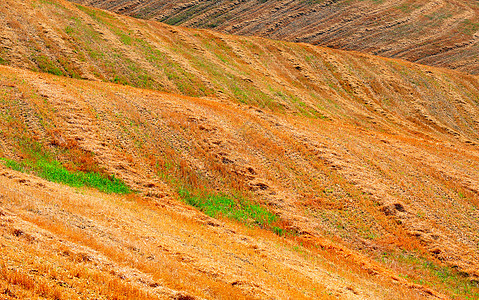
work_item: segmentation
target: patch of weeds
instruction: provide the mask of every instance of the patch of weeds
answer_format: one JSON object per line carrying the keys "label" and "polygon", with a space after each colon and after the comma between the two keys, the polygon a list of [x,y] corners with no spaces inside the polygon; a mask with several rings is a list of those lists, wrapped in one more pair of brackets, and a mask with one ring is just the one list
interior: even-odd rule
{"label": "patch of weeds", "polygon": [[58,59],[58,63],[62,66],[65,71],[65,76],[68,76],[72,78],[79,79],[81,78],[80,73],[80,72],[76,67],[70,60],[61,57]]}
{"label": "patch of weeds", "polygon": [[[411,274],[406,276],[414,282],[433,287],[436,287],[440,284],[450,292],[453,296],[453,298],[460,297],[466,299],[479,299],[479,285],[477,282],[473,281],[465,274],[454,268],[443,265],[440,265],[425,258],[417,254],[403,252],[395,258],[401,262],[413,266],[417,273],[419,271],[419,276]],[[431,282],[423,281],[424,273],[425,273],[435,279]]]}
{"label": "patch of weeds", "polygon": [[191,169],[184,161],[177,162],[171,159],[172,153],[162,159],[157,160],[156,165],[158,175],[163,181],[167,182],[177,190],[178,198],[187,204],[195,207],[207,215],[214,218],[226,218],[240,222],[248,226],[254,226],[269,230],[281,236],[288,234],[288,230],[283,229],[284,227],[279,217],[268,209],[248,199],[248,194],[244,194],[238,187],[231,187],[225,186],[221,187],[222,192],[218,192],[218,187],[215,185],[211,185],[211,181],[196,170]]}
{"label": "patch of weeds", "polygon": [[123,43],[127,45],[131,45],[132,43],[132,39],[130,35],[124,34],[120,34],[120,39],[122,42]]}
{"label": "patch of weeds", "polygon": [[127,85],[128,83],[128,81],[121,76],[116,75],[111,81],[114,83],[118,84]]}
{"label": "patch of weeds", "polygon": [[412,12],[414,8],[413,7],[411,4],[407,3],[404,3],[400,5],[396,7],[396,8],[400,10],[404,13],[408,13]]}
{"label": "patch of weeds", "polygon": [[92,59],[97,60],[103,59],[105,58],[105,54],[106,53],[95,50],[94,50],[87,48],[87,51],[89,55]]}
{"label": "patch of weeds", "polygon": [[280,236],[284,236],[285,234],[285,230],[279,227],[275,226],[274,226],[271,228],[274,233]]}
{"label": "patch of weeds", "polygon": [[69,26],[68,25],[65,29],[65,33],[69,34],[67,35],[71,35],[75,32],[74,31],[73,27]]}
{"label": "patch of weeds", "polygon": [[22,172],[26,172],[26,168],[24,164],[17,162],[16,161],[3,158],[0,158],[0,161],[3,161],[4,165],[9,168],[14,170]]}
{"label": "patch of weeds", "polygon": [[41,56],[34,57],[33,59],[36,63],[39,69],[43,72],[44,72],[59,76],[62,76],[63,74],[62,70],[55,65],[52,61],[45,56],[41,55]]}
{"label": "patch of weeds", "polygon": [[8,63],[9,62],[0,56],[0,65],[7,65]]}
{"label": "patch of weeds", "polygon": [[436,12],[429,15],[424,15],[430,20],[442,20],[450,18],[452,15],[448,13],[440,12]]}
{"label": "patch of weeds", "polygon": [[105,11],[98,9],[87,7],[77,4],[76,3],[76,7],[82,11],[86,13],[91,17],[97,21],[102,22],[100,23],[105,23],[103,19],[108,19],[106,20],[112,21],[116,18]]}
{"label": "patch of weeds", "polygon": [[[199,209],[206,214],[212,217],[216,217],[221,216],[242,222],[246,224],[253,224],[263,228],[269,228],[272,223],[276,221],[278,217],[260,205],[252,203],[239,196],[232,196],[224,194],[203,192],[194,193],[185,188],[180,188],[178,192],[181,198],[187,203]],[[278,227],[277,231],[282,232]]]}
{"label": "patch of weeds", "polygon": [[[214,92],[205,86],[204,82],[196,76],[183,68],[181,65],[174,61],[165,53],[157,49],[146,41],[138,38],[136,38],[132,41],[139,50],[141,50],[149,62],[153,64],[157,69],[162,71],[168,79],[177,87],[179,91],[185,95],[197,97],[209,94]],[[140,86],[147,87],[153,86],[158,84],[153,77],[145,73],[143,78],[138,78],[138,83]],[[179,49],[171,49],[177,53],[181,50]],[[145,82],[146,77],[150,77]]]}
{"label": "patch of weeds", "polygon": [[1,161],[8,167],[15,170],[27,173],[31,173],[50,181],[64,184],[75,187],[81,187],[85,186],[94,188],[106,193],[127,194],[131,192],[130,188],[122,181],[114,176],[108,177],[96,172],[88,172],[70,171],[65,168],[60,162],[51,160],[44,157],[34,162],[30,161],[18,162],[4,158],[0,158]]}
{"label": "patch of weeds", "polygon": [[145,88],[153,88],[156,83],[156,82],[152,76],[144,74],[139,74],[141,75],[138,75],[139,86]]}
{"label": "patch of weeds", "polygon": [[50,181],[62,183],[72,186],[80,187],[85,186],[95,188],[103,192],[111,193],[124,194],[130,193],[130,189],[119,179],[113,176],[110,178],[103,176],[98,173],[90,172],[86,173],[82,172],[72,172],[63,167],[60,163],[55,161],[51,162],[43,161],[38,161],[36,164],[36,168],[39,176],[44,178]]}
{"label": "patch of weeds", "polygon": [[117,35],[122,43],[126,45],[132,45],[133,42],[133,38],[131,37],[131,33],[129,32],[126,33],[118,28],[114,27],[111,27],[112,31]]}
{"label": "patch of weeds", "polygon": [[461,31],[466,34],[468,35],[472,35],[475,33],[479,30],[479,23],[472,22],[471,20],[466,20],[462,22]]}
{"label": "patch of weeds", "polygon": [[35,2],[32,2],[31,5],[35,8],[39,7],[46,4],[54,6],[58,8],[63,8],[60,4],[55,1],[45,0],[39,0]]}

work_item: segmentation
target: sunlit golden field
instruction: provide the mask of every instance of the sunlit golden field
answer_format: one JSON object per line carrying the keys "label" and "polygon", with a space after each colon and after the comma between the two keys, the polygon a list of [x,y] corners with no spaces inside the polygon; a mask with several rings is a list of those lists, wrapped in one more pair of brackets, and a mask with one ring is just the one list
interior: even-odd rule
{"label": "sunlit golden field", "polygon": [[477,76],[358,53],[251,37],[239,37],[139,20],[60,1],[8,1],[0,5],[0,58],[0,118],[0,298],[103,299],[408,299],[439,298],[476,299],[479,295],[479,179],[479,81]]}

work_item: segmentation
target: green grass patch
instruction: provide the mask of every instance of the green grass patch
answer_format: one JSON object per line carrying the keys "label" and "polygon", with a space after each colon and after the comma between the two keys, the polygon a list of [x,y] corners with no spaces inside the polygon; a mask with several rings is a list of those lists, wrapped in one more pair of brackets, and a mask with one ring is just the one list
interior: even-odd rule
{"label": "green grass patch", "polygon": [[280,236],[284,236],[287,232],[282,228],[276,226],[272,226],[271,228],[274,233]]}
{"label": "green grass patch", "polygon": [[97,21],[104,23],[107,22],[103,19],[109,20],[107,21],[112,21],[116,20],[114,15],[102,10],[88,7],[77,4],[75,4],[77,8],[86,13],[91,17]]}
{"label": "green grass patch", "polygon": [[72,35],[74,32],[74,28],[72,26],[68,26],[66,27],[65,28],[65,33],[69,34],[67,35]]}
{"label": "green grass patch", "polygon": [[250,202],[243,198],[238,196],[232,196],[224,194],[210,193],[206,192],[194,193],[184,188],[180,188],[178,192],[181,198],[187,203],[199,209],[206,214],[215,218],[220,216],[239,221],[246,224],[253,224],[263,228],[269,228],[273,222],[277,221],[278,217],[277,216],[261,206]]}
{"label": "green grass patch", "polygon": [[478,31],[479,29],[479,23],[473,22],[470,20],[464,20],[461,25],[461,31],[466,34],[468,35],[472,35]]}
{"label": "green grass patch", "polygon": [[132,39],[130,35],[131,34],[126,34],[119,32],[118,34],[120,38],[121,42],[127,45],[132,45]]}
{"label": "green grass patch", "polygon": [[[429,286],[433,288],[441,287],[449,292],[453,298],[472,299],[479,299],[479,283],[471,280],[467,275],[454,268],[436,263],[431,261],[417,253],[403,252],[404,253],[396,254],[384,253],[382,258],[383,262],[391,259],[396,260],[401,264],[409,265],[415,269],[416,274],[403,275],[401,276],[410,280],[418,284]],[[427,282],[424,278],[428,278]]]}
{"label": "green grass patch", "polygon": [[8,167],[15,170],[27,173],[31,173],[50,181],[64,184],[75,187],[81,187],[85,186],[97,189],[106,193],[127,194],[131,192],[130,188],[122,181],[114,176],[110,177],[94,172],[90,172],[68,171],[59,161],[50,161],[46,159],[40,159],[34,162],[32,161],[19,162],[0,157],[0,161],[2,161]]}
{"label": "green grass patch", "polygon": [[33,59],[37,64],[38,68],[43,72],[49,73],[55,75],[60,76],[64,75],[62,70],[57,66],[49,59],[45,56],[39,56],[33,58]]}
{"label": "green grass patch", "polygon": [[24,164],[11,160],[3,158],[0,158],[0,160],[4,162],[5,166],[9,168],[17,171],[24,172],[26,171],[26,168]]}

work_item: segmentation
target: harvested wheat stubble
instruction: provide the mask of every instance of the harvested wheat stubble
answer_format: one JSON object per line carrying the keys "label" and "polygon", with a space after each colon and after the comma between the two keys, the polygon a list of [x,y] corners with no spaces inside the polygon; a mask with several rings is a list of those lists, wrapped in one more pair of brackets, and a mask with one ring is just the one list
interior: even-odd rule
{"label": "harvested wheat stubble", "polygon": [[[1,289],[18,297],[92,294],[93,299],[137,295],[130,297],[215,298],[232,295],[237,298],[389,298],[405,299],[446,297],[473,298],[477,296],[479,224],[478,203],[479,83],[477,77],[455,71],[412,64],[408,62],[299,44],[175,27],[151,21],[139,20],[62,1],[8,1],[0,3],[1,62],[11,66],[0,66],[0,144],[2,192],[1,205],[3,258]],[[93,172],[125,182],[135,193],[124,195],[105,194],[79,185],[69,187],[43,181],[34,167],[44,161],[72,172]],[[49,236],[54,249],[62,248],[66,255],[42,254],[35,250]],[[17,263],[29,257],[42,257],[51,268],[39,269],[40,262],[31,260],[29,269]],[[216,200],[230,207],[214,212],[207,207]],[[78,261],[84,264],[83,273],[71,266]],[[231,207],[243,210],[243,215],[230,215]],[[9,250],[19,246],[29,248],[20,254]],[[29,173],[17,173],[6,166]],[[53,270],[66,269],[56,275]]]}
{"label": "harvested wheat stubble", "polygon": [[257,36],[290,41],[305,42],[340,49],[354,50],[389,57],[400,58],[423,64],[451,68],[475,74],[479,73],[479,62],[476,56],[478,52],[479,8],[475,0],[458,1],[392,0],[379,1],[373,0],[305,1],[301,0],[287,1],[278,0],[262,1],[231,1],[227,0],[215,1],[211,0],[205,1],[184,0],[178,1],[155,0],[151,1],[111,0],[71,0],[74,2],[109,10],[118,13],[146,19],[160,20],[169,24],[200,28],[207,28],[236,35]]}

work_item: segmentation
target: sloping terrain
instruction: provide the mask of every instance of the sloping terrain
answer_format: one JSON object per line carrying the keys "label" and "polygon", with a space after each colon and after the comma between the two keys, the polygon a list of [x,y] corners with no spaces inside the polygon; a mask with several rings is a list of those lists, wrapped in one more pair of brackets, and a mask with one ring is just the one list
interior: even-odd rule
{"label": "sloping terrain", "polygon": [[[408,62],[300,44],[173,27],[152,21],[138,20],[61,1],[8,0],[0,4],[2,63],[10,66],[0,66],[0,155],[4,160],[1,175],[1,282],[5,296],[29,298],[33,294],[51,298],[58,297],[125,298],[257,298],[290,299],[333,297],[358,299],[473,298],[478,297],[479,257],[479,116],[479,77],[448,70],[416,65]],[[55,161],[70,171],[98,172],[124,181],[136,193],[124,195],[108,195],[91,189],[66,187],[37,178],[43,173],[25,163],[32,160],[40,167],[43,160]],[[229,203],[221,213],[213,211],[210,202]],[[33,73],[26,68],[52,74]],[[29,171],[33,176],[10,169]],[[244,210],[246,215],[232,214]]]}
{"label": "sloping terrain", "polygon": [[479,4],[473,0],[434,1],[416,0],[314,0],[256,0],[242,1],[222,0],[218,1],[208,0],[204,1],[188,0],[173,1],[159,0],[136,1],[128,0],[72,0],[75,2],[137,17],[158,20],[174,25],[193,27],[208,28],[233,34],[261,36],[276,39],[317,44],[342,49],[355,50],[388,57],[400,58],[419,63],[456,69],[475,74],[479,73],[478,46],[479,32]]}
{"label": "sloping terrain", "polygon": [[[267,171],[260,159],[278,154],[264,151],[263,146],[241,142],[246,138],[262,139],[251,128],[261,129],[262,135],[269,135],[270,122],[253,110],[232,105],[124,87],[110,84],[76,81],[1,67],[3,153],[22,155],[32,149],[17,149],[22,142],[38,141],[48,152],[73,151],[75,147],[66,143],[71,140],[77,141],[76,146],[94,153],[96,162],[145,193],[122,196],[108,195],[91,190],[71,188],[1,167],[0,174],[1,209],[0,214],[1,287],[2,295],[15,295],[19,298],[29,298],[36,294],[46,298],[67,299],[86,297],[93,299],[212,299],[312,299],[337,297],[348,299],[420,298],[441,297],[437,292],[401,278],[392,270],[337,243],[328,242],[311,227],[311,233],[297,233],[298,241],[281,238],[271,232],[211,218],[179,202],[176,192],[161,182],[154,169],[168,161],[175,167],[175,159],[182,158],[180,165],[188,164],[212,179],[223,179],[215,171],[222,168],[231,171],[224,178],[235,175],[241,180],[242,162],[250,160],[248,170],[254,169],[257,177],[267,176]],[[306,212],[290,198],[278,198],[284,192],[272,187],[267,187],[264,202],[276,189],[275,202],[270,204],[287,221],[304,223]],[[233,147],[241,147],[229,164],[222,166],[222,156],[230,155]],[[284,126],[289,123],[282,118],[270,115]],[[212,157],[197,154],[208,149]],[[297,158],[288,159],[289,164],[302,158],[299,154]],[[308,242],[312,244],[309,249],[301,245]],[[282,144],[283,140],[278,137],[275,143]]]}

